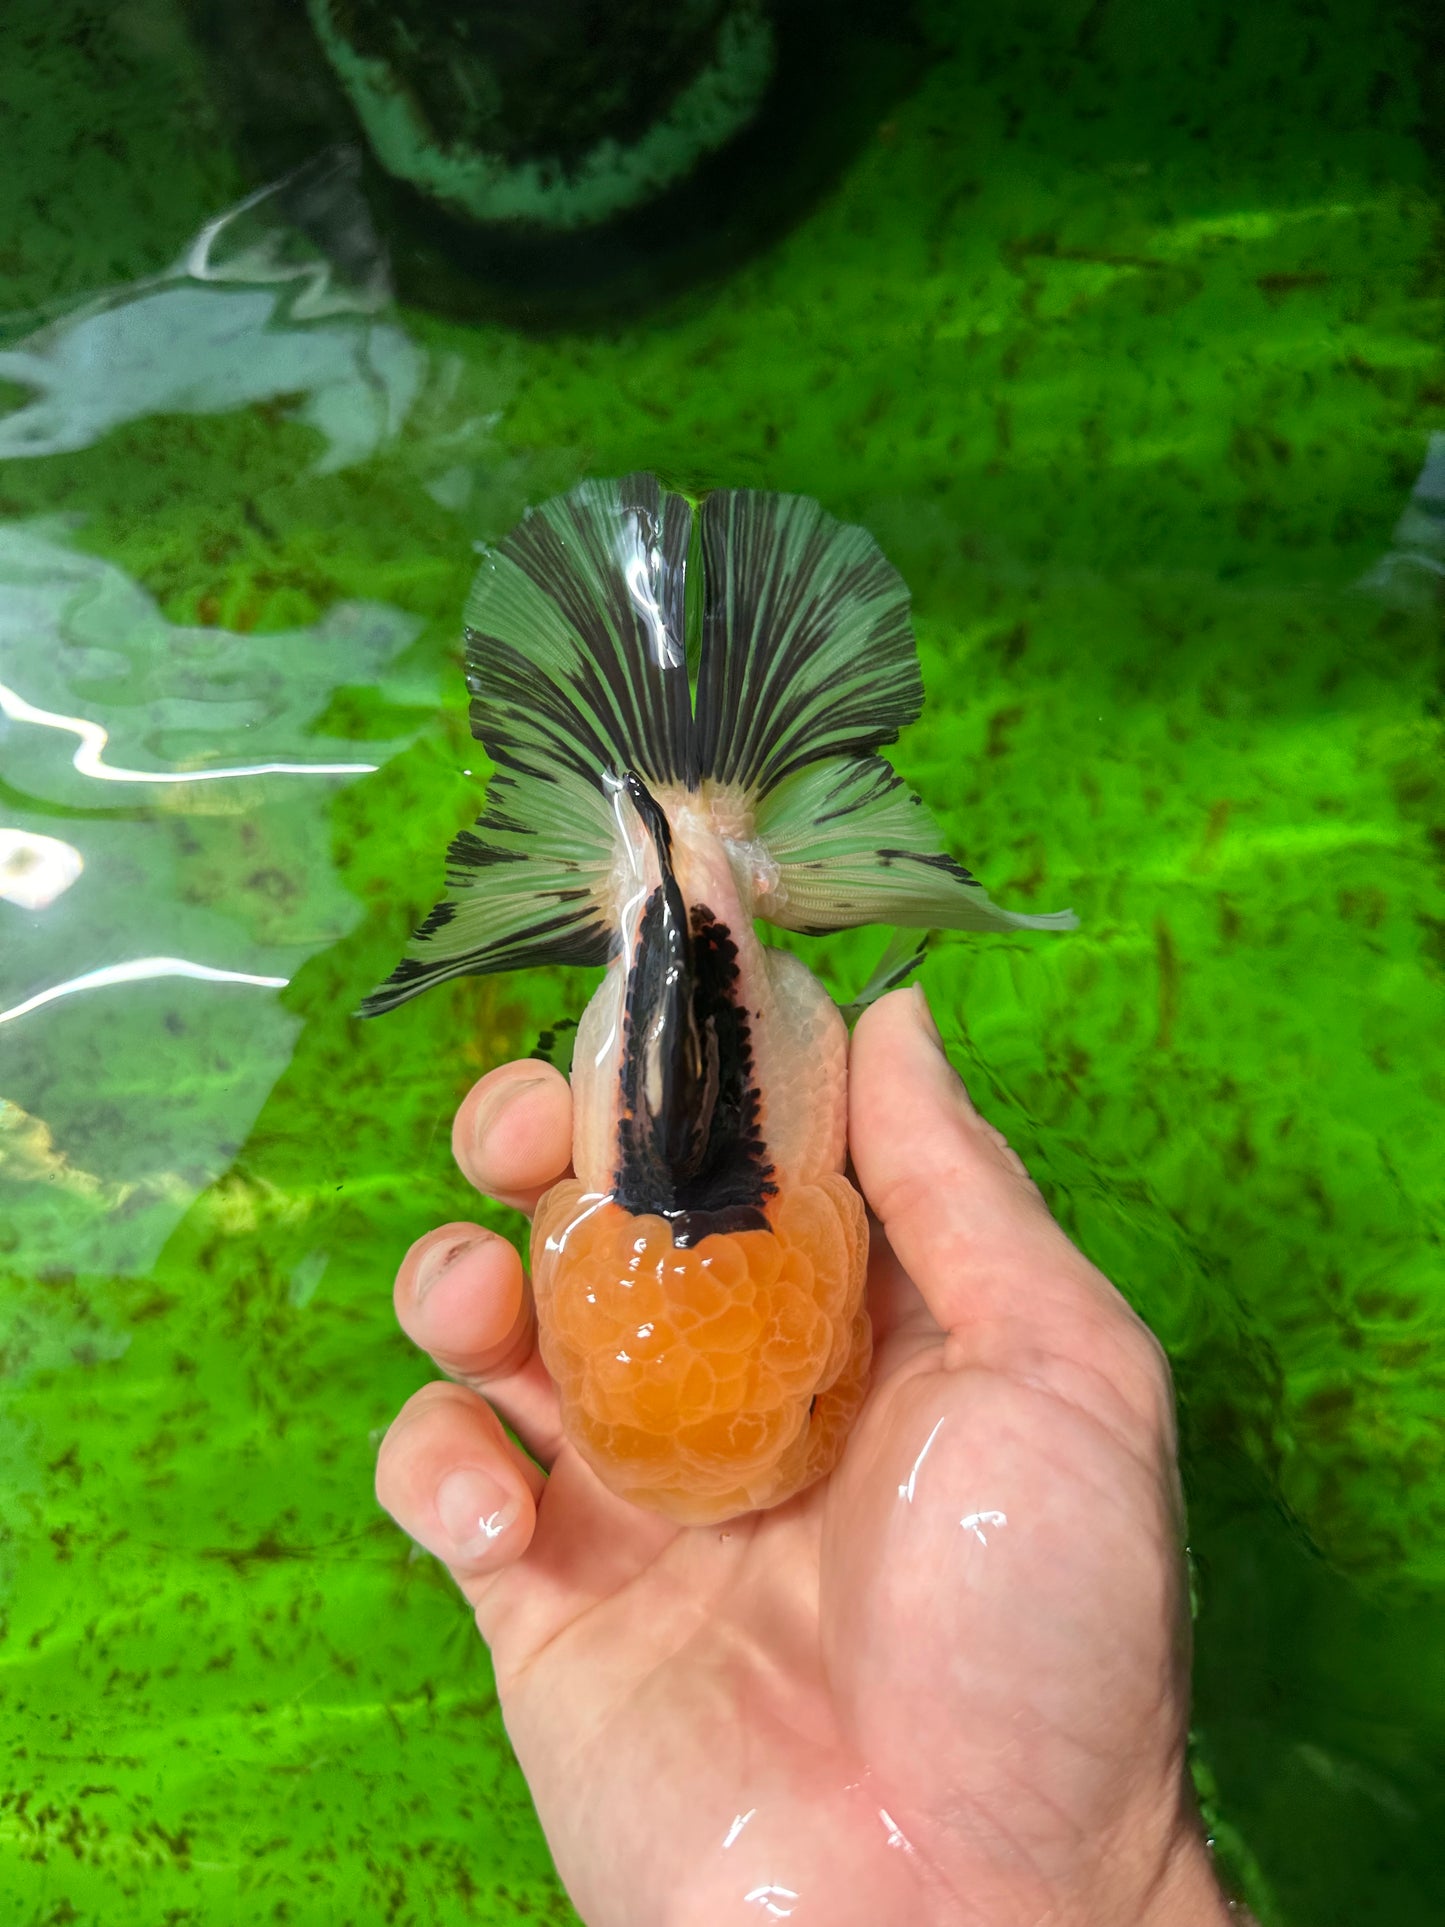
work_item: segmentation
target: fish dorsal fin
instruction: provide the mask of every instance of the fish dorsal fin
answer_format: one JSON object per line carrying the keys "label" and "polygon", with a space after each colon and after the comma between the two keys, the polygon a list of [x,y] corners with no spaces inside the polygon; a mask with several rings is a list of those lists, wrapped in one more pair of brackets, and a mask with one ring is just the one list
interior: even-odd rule
{"label": "fish dorsal fin", "polygon": [[703,775],[761,796],[794,771],[830,755],[865,752],[891,740],[920,713],[923,695],[904,582],[865,529],[839,523],[808,497],[745,491],[719,491],[706,498],[701,511],[704,586],[697,725],[699,766]]}

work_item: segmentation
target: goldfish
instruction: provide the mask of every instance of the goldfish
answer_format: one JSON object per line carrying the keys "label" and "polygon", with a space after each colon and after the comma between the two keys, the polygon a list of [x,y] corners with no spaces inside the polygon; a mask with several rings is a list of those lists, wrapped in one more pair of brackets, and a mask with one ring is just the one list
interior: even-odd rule
{"label": "goldfish", "polygon": [[877,752],[921,713],[923,694],[907,589],[870,534],[798,495],[718,489],[695,505],[645,473],[583,485],[530,511],[500,547],[485,553],[464,614],[471,729],[494,765],[482,816],[450,846],[444,895],[363,1013],[374,1016],[453,976],[560,963],[606,967],[577,1028],[573,1057],[573,1171],[542,1196],[529,1252],[542,1357],[557,1387],[566,1436],[611,1491],[686,1524],[712,1523],[785,1502],[835,1466],[868,1388],[872,1343],[864,1293],[870,1234],[864,1202],[845,1172],[848,1027],[825,987],[797,956],[761,941],[757,923],[812,935],[875,922],[910,929],[1072,928],[1072,912],[1030,915],[1003,910],[947,851],[925,806]]}

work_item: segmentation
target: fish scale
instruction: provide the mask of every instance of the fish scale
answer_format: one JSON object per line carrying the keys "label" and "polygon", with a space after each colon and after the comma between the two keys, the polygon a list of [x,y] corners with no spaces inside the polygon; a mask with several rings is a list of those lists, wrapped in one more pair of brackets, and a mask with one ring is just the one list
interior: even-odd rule
{"label": "fish scale", "polygon": [[868,1239],[862,1200],[843,1176],[824,1173],[820,1182],[788,1188],[769,1212],[767,1229],[713,1235],[679,1250],[662,1218],[635,1216],[571,1181],[553,1188],[537,1210],[532,1239],[532,1268],[544,1362],[558,1386],[567,1434],[616,1493],[688,1523],[707,1523],[780,1502],[831,1469],[862,1400],[872,1346],[862,1302]]}

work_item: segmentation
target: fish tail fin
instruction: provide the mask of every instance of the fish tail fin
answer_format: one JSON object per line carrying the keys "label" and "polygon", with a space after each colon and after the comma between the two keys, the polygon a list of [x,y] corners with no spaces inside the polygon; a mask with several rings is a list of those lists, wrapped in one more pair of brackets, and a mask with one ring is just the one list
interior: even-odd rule
{"label": "fish tail fin", "polygon": [[1071,910],[1037,915],[1008,911],[993,903],[973,876],[941,848],[941,835],[924,806],[876,752],[917,716],[924,700],[906,585],[865,529],[840,523],[807,497],[721,490],[706,499],[700,514],[704,579],[696,728],[700,776],[747,793],[754,809],[756,833],[772,859],[769,884],[755,902],[756,914],[784,928],[815,934],[870,923],[977,930],[1074,928],[1078,922]]}
{"label": "fish tail fin", "polygon": [[[755,910],[783,928],[817,932],[876,922],[920,928],[1070,928],[1072,913],[1030,916],[1001,910],[950,855],[920,802],[875,752],[918,715],[923,697],[906,587],[867,531],[837,522],[807,497],[718,490],[700,510],[702,591],[689,599],[686,577],[694,511],[649,474],[587,483],[530,511],[501,545],[485,555],[467,605],[465,634],[471,729],[495,765],[483,814],[450,845],[445,894],[416,932],[395,971],[361,1006],[376,1016],[446,978],[545,963],[600,964],[615,951],[616,792],[630,771],[649,789],[718,786],[747,797],[776,875]],[[689,601],[700,610],[696,712],[690,694],[686,626]]]}
{"label": "fish tail fin", "polygon": [[690,782],[695,772],[684,628],[685,568],[692,524],[691,506],[644,474],[619,480],[590,482],[531,511],[499,547],[485,555],[466,606],[465,633],[471,728],[495,766],[482,816],[454,839],[447,856],[446,894],[419,927],[392,975],[362,1003],[361,1015],[375,1016],[448,978],[548,963],[605,963],[617,942],[611,899],[618,833],[611,792],[628,769],[655,786]]}
{"label": "fish tail fin", "polygon": [[923,699],[906,586],[866,530],[837,522],[809,498],[749,491],[719,491],[707,497],[700,514],[704,579],[697,727],[702,774],[762,798],[796,771],[825,757],[862,754],[890,741],[918,715]]}

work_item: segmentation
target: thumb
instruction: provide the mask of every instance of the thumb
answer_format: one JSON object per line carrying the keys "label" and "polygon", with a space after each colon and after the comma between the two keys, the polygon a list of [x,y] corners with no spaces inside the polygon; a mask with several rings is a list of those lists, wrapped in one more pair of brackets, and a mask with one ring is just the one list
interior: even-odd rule
{"label": "thumb", "polygon": [[1033,1343],[1067,1339],[1080,1314],[1133,1316],[1109,1282],[1087,1261],[1056,1223],[1017,1155],[998,1131],[979,1115],[945,1054],[921,987],[891,993],[866,1010],[854,1032],[850,1051],[849,1137],[852,1160],[862,1189],[903,1269],[913,1278],[938,1326],[952,1333],[1024,1325]]}

